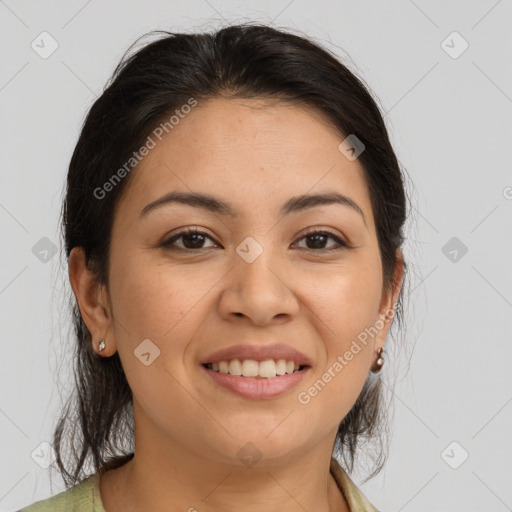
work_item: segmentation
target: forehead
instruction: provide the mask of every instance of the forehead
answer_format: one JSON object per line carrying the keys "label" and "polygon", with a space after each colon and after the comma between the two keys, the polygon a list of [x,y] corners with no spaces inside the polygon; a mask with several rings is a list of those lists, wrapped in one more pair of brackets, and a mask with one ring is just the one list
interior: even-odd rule
{"label": "forehead", "polygon": [[350,161],[337,147],[345,136],[339,132],[325,115],[312,107],[273,100],[251,99],[222,99],[218,98],[200,102],[162,137],[162,141],[155,139],[156,145],[132,171],[131,182],[121,201],[125,209],[141,211],[147,203],[172,190],[203,192],[217,196],[237,205],[237,210],[272,209],[270,204],[281,205],[291,196],[329,191],[337,191],[353,198],[365,212],[368,219],[372,218],[369,198],[362,167],[358,160]]}

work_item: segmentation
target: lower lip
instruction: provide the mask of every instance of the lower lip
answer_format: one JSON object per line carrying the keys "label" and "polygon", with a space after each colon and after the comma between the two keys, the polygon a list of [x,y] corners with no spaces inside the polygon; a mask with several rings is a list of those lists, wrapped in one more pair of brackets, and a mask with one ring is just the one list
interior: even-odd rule
{"label": "lower lip", "polygon": [[223,387],[242,397],[256,399],[262,399],[273,398],[282,394],[290,390],[301,381],[311,368],[307,367],[300,371],[275,377],[270,379],[260,378],[260,379],[236,376],[215,371],[201,366],[204,371],[218,384]]}

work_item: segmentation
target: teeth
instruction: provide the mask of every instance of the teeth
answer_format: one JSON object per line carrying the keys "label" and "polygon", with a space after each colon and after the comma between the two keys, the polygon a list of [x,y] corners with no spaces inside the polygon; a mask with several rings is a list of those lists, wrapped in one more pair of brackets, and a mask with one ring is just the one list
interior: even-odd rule
{"label": "teeth", "polygon": [[239,376],[242,375],[243,369],[242,365],[239,360],[235,359],[236,360],[232,360],[229,364],[229,372],[231,375],[235,375]]}
{"label": "teeth", "polygon": [[[254,377],[258,376],[259,364],[257,361],[253,360],[244,360],[242,364],[242,370],[241,374],[245,377]],[[238,363],[238,360],[234,360],[237,361]]]}
{"label": "teeth", "polygon": [[276,364],[274,360],[267,360],[259,363],[259,375],[264,378],[272,378],[276,376]]}
{"label": "teeth", "polygon": [[286,361],[283,359],[281,359],[277,361],[276,368],[276,374],[279,375],[284,375],[286,372]]}
{"label": "teeth", "polygon": [[206,365],[213,370],[222,373],[246,377],[257,377],[269,379],[286,374],[290,374],[299,370],[300,366],[292,361],[287,361],[283,359],[275,360],[271,359],[259,362],[254,360],[248,359],[242,361],[235,359],[230,361],[222,361]]}

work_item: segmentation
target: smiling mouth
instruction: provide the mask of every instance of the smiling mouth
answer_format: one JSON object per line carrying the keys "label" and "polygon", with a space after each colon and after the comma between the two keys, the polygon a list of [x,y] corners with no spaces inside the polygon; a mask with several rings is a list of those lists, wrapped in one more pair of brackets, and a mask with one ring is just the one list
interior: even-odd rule
{"label": "smiling mouth", "polygon": [[307,365],[300,365],[296,364],[291,361],[280,360],[278,361],[270,360],[259,362],[252,360],[245,360],[242,362],[237,359],[232,361],[222,361],[214,363],[206,363],[201,366],[207,369],[219,373],[251,379],[262,379],[267,380],[286,376],[295,373],[300,372],[310,367]]}

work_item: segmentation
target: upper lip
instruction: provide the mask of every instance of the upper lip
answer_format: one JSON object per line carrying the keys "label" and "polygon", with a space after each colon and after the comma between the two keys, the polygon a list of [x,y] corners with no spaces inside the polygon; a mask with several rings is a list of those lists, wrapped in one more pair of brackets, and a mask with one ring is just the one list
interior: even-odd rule
{"label": "upper lip", "polygon": [[245,344],[243,345],[235,345],[215,352],[205,357],[201,360],[201,364],[205,364],[236,359],[242,360],[251,359],[259,362],[270,359],[278,360],[283,359],[289,361],[293,361],[297,364],[303,366],[311,366],[311,361],[306,355],[289,346],[282,344],[260,345],[251,345]]}

